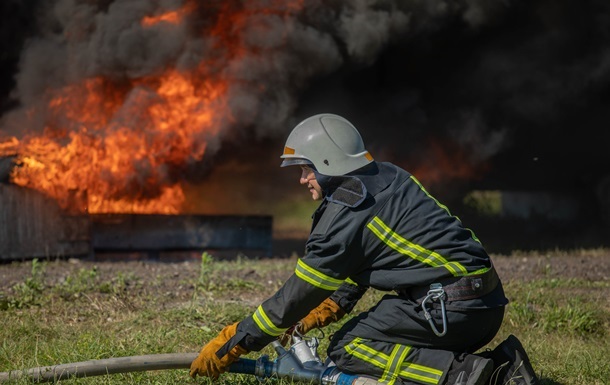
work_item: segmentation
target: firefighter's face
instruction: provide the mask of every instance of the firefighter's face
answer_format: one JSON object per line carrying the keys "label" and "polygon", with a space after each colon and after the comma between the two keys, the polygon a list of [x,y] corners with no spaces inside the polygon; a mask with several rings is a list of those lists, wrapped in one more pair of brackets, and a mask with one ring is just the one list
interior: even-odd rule
{"label": "firefighter's face", "polygon": [[316,179],[315,175],[313,171],[310,167],[305,166],[301,166],[302,173],[300,179],[300,184],[306,185],[312,195],[312,199],[317,201],[322,199],[323,195],[322,194],[322,190]]}

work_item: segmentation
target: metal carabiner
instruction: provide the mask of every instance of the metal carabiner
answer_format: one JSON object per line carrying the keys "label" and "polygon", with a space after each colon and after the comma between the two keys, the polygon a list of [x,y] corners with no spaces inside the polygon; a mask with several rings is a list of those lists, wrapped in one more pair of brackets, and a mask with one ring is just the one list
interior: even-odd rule
{"label": "metal carabiner", "polygon": [[[434,334],[440,337],[444,336],[447,331],[447,320],[445,304],[445,292],[440,283],[434,283],[430,285],[430,289],[425,297],[422,301],[421,305],[424,312],[424,316],[429,323]],[[433,301],[438,300],[441,305],[441,312],[442,318],[443,328],[442,332],[439,332],[434,323],[432,317],[430,313],[426,307],[426,303],[429,299]]]}

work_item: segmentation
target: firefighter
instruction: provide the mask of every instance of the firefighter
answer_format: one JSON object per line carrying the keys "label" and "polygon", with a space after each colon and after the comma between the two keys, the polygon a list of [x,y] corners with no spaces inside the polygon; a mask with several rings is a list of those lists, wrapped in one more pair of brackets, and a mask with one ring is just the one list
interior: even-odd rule
{"label": "firefighter", "polygon": [[507,300],[501,283],[490,258],[474,233],[428,192],[414,176],[391,163],[377,162],[367,150],[358,131],[347,119],[333,114],[320,114],[305,119],[292,130],[284,147],[282,167],[297,166],[301,168],[300,183],[309,189],[313,199],[321,202],[315,213],[304,256],[297,261],[294,273],[274,295],[262,303],[253,314],[240,322],[225,327],[217,337],[205,345],[192,364],[190,374],[217,378],[240,356],[251,351],[259,351],[272,341],[295,329],[301,333],[326,326],[351,312],[358,301],[369,288],[387,292],[374,307],[351,318],[332,337],[327,353],[330,360],[343,372],[373,376],[385,384],[485,384],[494,369],[493,357],[473,354],[494,338],[502,323]]}

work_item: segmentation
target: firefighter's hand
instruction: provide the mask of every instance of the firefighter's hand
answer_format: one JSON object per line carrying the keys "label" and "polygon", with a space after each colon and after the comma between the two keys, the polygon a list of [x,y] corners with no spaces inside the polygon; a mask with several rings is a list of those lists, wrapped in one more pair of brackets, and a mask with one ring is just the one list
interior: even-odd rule
{"label": "firefighter's hand", "polygon": [[278,340],[282,346],[286,347],[286,346],[292,339],[293,334],[295,333],[295,328],[299,325],[297,324],[296,324],[292,326],[282,334],[278,336]]}
{"label": "firefighter's hand", "polygon": [[315,328],[321,328],[339,320],[346,314],[344,310],[339,307],[339,305],[329,298],[326,298],[319,306],[314,309],[296,325],[298,333],[305,334],[309,331]]}
{"label": "firefighter's hand", "polygon": [[227,371],[230,365],[238,359],[242,355],[248,353],[245,349],[238,345],[233,348],[224,357],[218,358],[216,353],[229,339],[235,335],[238,322],[224,328],[219,335],[210,341],[203,347],[198,356],[192,363],[190,369],[190,376],[196,379],[196,375],[209,377],[213,379],[218,379],[219,375]]}

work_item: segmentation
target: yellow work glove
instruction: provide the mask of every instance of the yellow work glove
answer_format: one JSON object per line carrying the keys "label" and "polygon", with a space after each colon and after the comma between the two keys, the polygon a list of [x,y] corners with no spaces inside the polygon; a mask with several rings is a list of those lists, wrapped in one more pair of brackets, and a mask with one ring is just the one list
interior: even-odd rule
{"label": "yellow work glove", "polygon": [[238,344],[223,357],[219,359],[216,353],[226,342],[236,334],[236,330],[238,323],[233,324],[225,327],[219,334],[219,335],[210,341],[203,347],[198,356],[192,363],[190,369],[190,376],[194,378],[198,375],[209,377],[213,379],[217,379],[221,373],[227,372],[229,366],[233,363],[242,355],[249,352]]}
{"label": "yellow work glove", "polygon": [[339,320],[346,314],[345,311],[340,308],[338,304],[329,298],[326,298],[319,306],[314,309],[296,325],[298,333],[305,334],[309,331],[315,328],[321,328]]}

